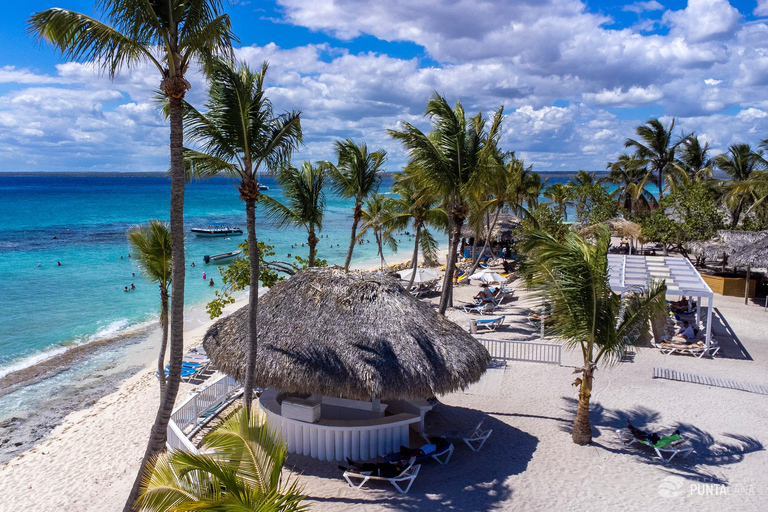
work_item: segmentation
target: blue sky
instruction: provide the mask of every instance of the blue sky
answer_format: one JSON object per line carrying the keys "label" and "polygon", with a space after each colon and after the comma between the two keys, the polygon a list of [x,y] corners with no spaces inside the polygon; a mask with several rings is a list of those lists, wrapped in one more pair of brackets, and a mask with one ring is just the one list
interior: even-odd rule
{"label": "blue sky", "polygon": [[[422,112],[429,95],[436,90],[452,101],[461,100],[467,110],[490,112],[503,105],[506,113],[502,143],[540,171],[600,170],[623,151],[623,142],[648,118],[676,119],[676,133],[695,132],[717,153],[740,141],[756,145],[768,134],[768,1],[689,0],[625,2],[562,0],[419,0],[277,0],[265,2],[238,1],[226,7],[240,41],[237,57],[254,65],[270,61],[269,92],[278,110],[302,110],[305,144],[296,160],[332,159],[332,142],[346,136],[388,150],[391,171],[403,167],[406,154],[385,133],[403,120],[428,128]],[[154,69],[144,66],[122,72],[113,83],[98,74],[90,64],[67,62],[49,45],[37,43],[25,31],[28,15],[55,6],[92,14],[92,0],[32,0],[6,4],[0,26],[0,171],[162,171],[168,167],[167,127],[151,97],[159,81]],[[201,107],[207,90],[203,76],[193,71],[189,101]]]}

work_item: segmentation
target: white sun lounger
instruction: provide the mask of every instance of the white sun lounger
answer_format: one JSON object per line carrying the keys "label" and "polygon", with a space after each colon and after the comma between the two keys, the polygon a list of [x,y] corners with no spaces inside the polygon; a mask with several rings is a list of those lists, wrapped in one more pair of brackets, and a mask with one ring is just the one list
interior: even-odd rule
{"label": "white sun lounger", "polygon": [[461,308],[463,308],[464,312],[468,313],[489,314],[496,308],[496,304],[492,302],[485,303],[476,305],[465,305]]}
{"label": "white sun lounger", "polygon": [[[354,488],[359,489],[370,480],[388,481],[402,494],[406,494],[411,487],[420,469],[420,465],[414,464],[416,457],[411,457],[409,464],[401,473],[394,477],[389,478],[371,475],[370,472],[352,472],[348,470],[343,473],[343,476],[350,486]],[[353,483],[352,478],[363,480],[358,484]],[[408,482],[404,489],[401,486],[401,482]]]}
{"label": "white sun lounger", "polygon": [[498,327],[502,325],[506,317],[503,315],[498,317],[483,319],[471,320],[469,324],[464,325],[469,328],[471,323],[471,322],[475,322],[478,329],[482,328],[486,329],[490,331],[495,331]]}
{"label": "white sun lounger", "polygon": [[[447,435],[446,438],[453,438],[460,437],[471,450],[476,452],[479,451],[490,436],[493,431],[492,429],[484,430],[482,427],[484,420],[483,418],[478,424],[468,435],[463,436]],[[429,435],[425,433],[422,433],[422,437],[429,441]],[[445,463],[448,463],[447,459]]]}
{"label": "white sun lounger", "polygon": [[680,354],[688,354],[701,359],[704,355],[709,354],[712,358],[719,352],[720,347],[716,340],[712,339],[711,338],[709,347],[706,347],[706,344],[702,342],[689,345],[683,343],[667,342],[662,342],[656,345],[663,355]]}
{"label": "white sun lounger", "polygon": [[642,442],[635,438],[629,430],[630,429],[616,429],[616,435],[623,446],[629,446],[635,443],[648,446],[652,448],[661,461],[665,464],[669,463],[675,456],[679,454],[683,457],[687,457],[694,450],[689,441],[680,436],[680,439],[664,446],[658,447],[647,442]]}

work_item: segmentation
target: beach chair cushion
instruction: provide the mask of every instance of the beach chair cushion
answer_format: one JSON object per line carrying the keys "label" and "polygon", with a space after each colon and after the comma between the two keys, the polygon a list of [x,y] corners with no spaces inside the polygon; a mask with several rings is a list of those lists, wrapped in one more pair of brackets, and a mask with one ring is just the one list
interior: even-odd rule
{"label": "beach chair cushion", "polygon": [[616,429],[617,436],[622,445],[629,446],[634,443],[641,444],[652,448],[660,460],[665,464],[669,463],[675,456],[680,455],[685,458],[693,452],[693,446],[677,431],[671,435],[660,437],[655,434],[648,434],[633,427],[629,421],[627,421],[628,428]]}

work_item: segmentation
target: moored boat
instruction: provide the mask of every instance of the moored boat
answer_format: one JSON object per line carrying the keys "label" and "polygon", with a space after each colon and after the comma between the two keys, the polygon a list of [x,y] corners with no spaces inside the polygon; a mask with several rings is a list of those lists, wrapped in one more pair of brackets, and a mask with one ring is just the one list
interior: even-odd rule
{"label": "moored boat", "polygon": [[258,190],[263,191],[269,190],[269,187],[266,185],[259,183],[258,186]]}
{"label": "moored boat", "polygon": [[202,258],[206,264],[215,264],[226,263],[230,262],[238,257],[243,253],[242,249],[238,250],[220,254],[214,255],[206,255]]}
{"label": "moored boat", "polygon": [[219,237],[237,235],[242,235],[243,233],[242,229],[225,223],[213,223],[204,228],[192,228],[190,231],[199,237]]}

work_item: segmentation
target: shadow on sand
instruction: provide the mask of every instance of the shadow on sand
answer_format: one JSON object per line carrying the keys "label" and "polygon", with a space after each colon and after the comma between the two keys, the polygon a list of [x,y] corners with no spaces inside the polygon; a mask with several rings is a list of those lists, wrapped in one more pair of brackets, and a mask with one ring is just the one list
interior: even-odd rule
{"label": "shadow on sand", "polygon": [[[712,434],[701,429],[690,423],[679,422],[658,426],[662,415],[657,411],[644,407],[622,410],[605,409],[600,403],[591,403],[590,420],[593,431],[593,445],[610,453],[631,455],[640,463],[662,466],[669,472],[679,476],[725,484],[721,476],[714,475],[713,467],[740,463],[747,454],[764,450],[764,444],[756,438],[732,433],[720,434],[730,440],[716,442]],[[621,445],[614,433],[616,429],[626,428],[628,420],[636,427],[647,432],[656,432],[660,435],[668,435],[679,429],[682,436],[692,444],[694,451],[687,458],[675,458],[668,466],[662,463],[651,449],[639,445],[626,447]],[[568,397],[562,397],[565,403],[565,414],[574,419],[578,405],[578,400]],[[572,422],[561,424],[561,430],[571,432]]]}
{"label": "shadow on sand", "polygon": [[[367,484],[359,493],[365,493],[379,504],[385,503],[392,510],[433,510],[472,511],[492,509],[500,503],[509,501],[512,490],[504,483],[508,476],[519,474],[526,470],[538,443],[537,438],[476,410],[440,404],[426,416],[426,431],[431,434],[447,435],[455,444],[455,451],[449,463],[443,466],[431,460],[423,463],[420,472],[408,494],[400,495],[388,482],[375,482]],[[342,481],[341,470],[336,466],[347,463],[321,461],[304,456],[291,454],[287,460],[296,472],[338,482]],[[480,420],[484,420],[483,429],[493,429],[493,433],[479,452],[473,452],[459,438],[475,429]],[[315,503],[318,510],[322,510],[324,505],[364,505],[364,500],[347,497],[312,497],[310,501]],[[411,442],[412,448],[421,445],[424,441],[414,435]],[[493,453],[493,459],[504,463],[489,463],[489,453]]]}

